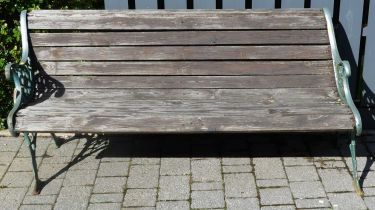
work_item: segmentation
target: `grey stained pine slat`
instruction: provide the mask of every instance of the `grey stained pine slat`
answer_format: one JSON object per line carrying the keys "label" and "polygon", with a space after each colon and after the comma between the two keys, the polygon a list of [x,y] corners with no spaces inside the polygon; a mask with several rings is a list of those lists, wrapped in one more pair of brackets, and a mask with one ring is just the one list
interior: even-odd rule
{"label": "grey stained pine slat", "polygon": [[29,13],[28,18],[28,29],[44,29],[95,30],[178,30],[225,29],[326,29],[326,23],[322,10],[281,10],[277,11],[273,10],[229,11],[146,11],[123,11],[85,10],[67,10],[63,11],[57,10],[36,10]]}
{"label": "grey stained pine slat", "polygon": [[58,87],[67,89],[72,88],[97,88],[101,89],[112,88],[122,88],[126,89],[139,88],[163,88],[167,89],[172,88],[182,89],[197,88],[254,88],[266,89],[279,88],[307,88],[328,87],[332,87],[336,85],[333,76],[321,75],[281,75],[277,76],[56,76],[52,77],[61,84]]}
{"label": "grey stained pine slat", "polygon": [[109,47],[35,47],[34,50],[38,60],[42,60],[46,61],[51,60],[288,60],[292,59],[297,60],[304,60],[331,59],[330,49],[330,45],[293,45],[289,46],[167,46],[159,47],[155,46]]}
{"label": "grey stained pine slat", "polygon": [[23,117],[18,117],[15,129],[19,131],[56,132],[68,132],[83,133],[90,132],[99,133],[103,132],[108,133],[131,133],[136,132],[149,133],[188,132],[198,133],[203,132],[279,132],[298,131],[302,132],[343,131],[348,131],[353,129],[353,124],[352,115],[322,114],[311,114],[303,115],[299,114],[293,115],[287,115],[279,113],[265,114],[266,113],[253,114],[246,116],[227,116],[223,115],[217,116],[205,116],[204,114],[195,116],[190,116],[181,114],[175,115],[168,113],[168,114],[129,116],[91,116],[87,115],[71,116],[66,114],[62,116],[48,116],[48,123],[45,122],[46,116]]}
{"label": "grey stained pine slat", "polygon": [[295,44],[329,44],[328,33],[324,30],[268,30],[266,31],[180,31],[142,32],[109,32],[77,33],[31,33],[30,36],[34,47],[43,46],[125,46],[148,45],[161,45],[165,46],[172,45],[242,45],[249,44],[253,45],[272,44],[288,45]]}
{"label": "grey stained pine slat", "polygon": [[333,66],[332,61],[328,60],[322,61],[214,61],[176,61],[153,61],[143,62],[145,61],[134,62],[130,61],[126,62],[122,61],[102,62],[65,62],[41,61],[40,63],[44,71],[49,75],[296,75],[331,74],[333,71]]}

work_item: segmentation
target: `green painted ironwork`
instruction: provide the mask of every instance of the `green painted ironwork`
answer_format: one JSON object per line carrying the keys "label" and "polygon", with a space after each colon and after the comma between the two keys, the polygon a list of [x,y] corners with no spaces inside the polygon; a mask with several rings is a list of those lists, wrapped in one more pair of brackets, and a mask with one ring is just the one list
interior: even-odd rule
{"label": "green painted ironwork", "polygon": [[36,159],[36,147],[37,133],[32,133],[30,136],[30,134],[26,132],[22,134],[24,135],[24,141],[27,146],[28,146],[31,158],[34,176],[35,180],[35,184],[33,194],[39,194],[41,190],[42,186],[42,181],[39,179],[38,172],[37,164]]}
{"label": "green painted ironwork", "polygon": [[343,61],[340,56],[338,51],[337,44],[334,32],[334,28],[332,20],[332,16],[327,8],[323,8],[324,12],[327,23],[327,27],[331,48],[335,78],[339,96],[343,102],[347,104],[351,110],[353,114],[355,119],[355,123],[353,132],[351,132],[350,139],[351,142],[349,146],[352,161],[353,169],[352,173],[353,179],[353,184],[356,190],[359,195],[363,195],[363,192],[359,183],[358,171],[357,171],[356,148],[356,137],[360,136],[362,132],[362,122],[360,114],[358,110],[353,101],[350,91],[348,78],[351,76],[351,72],[350,65],[348,61]]}

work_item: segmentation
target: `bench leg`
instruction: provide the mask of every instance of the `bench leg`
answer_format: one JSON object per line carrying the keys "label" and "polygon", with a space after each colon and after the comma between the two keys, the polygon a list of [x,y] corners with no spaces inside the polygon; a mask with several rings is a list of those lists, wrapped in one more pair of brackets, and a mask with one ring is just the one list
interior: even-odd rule
{"label": "bench leg", "polygon": [[36,159],[36,145],[37,133],[32,133],[30,139],[29,133],[25,132],[24,135],[24,141],[27,145],[29,148],[32,164],[34,175],[35,180],[35,184],[33,194],[35,195],[40,194],[41,189],[42,187],[42,183],[38,175],[38,171]]}
{"label": "bench leg", "polygon": [[352,160],[353,171],[352,172],[353,180],[353,184],[355,188],[357,194],[361,196],[364,194],[359,183],[359,180],[357,168],[356,151],[356,138],[354,134],[352,134],[351,137],[351,142],[349,146]]}

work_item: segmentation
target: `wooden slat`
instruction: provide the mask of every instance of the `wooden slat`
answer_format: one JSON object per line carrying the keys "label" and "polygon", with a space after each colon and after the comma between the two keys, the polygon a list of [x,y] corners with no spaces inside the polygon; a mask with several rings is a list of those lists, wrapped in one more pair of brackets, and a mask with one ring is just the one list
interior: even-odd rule
{"label": "wooden slat", "polygon": [[283,75],[279,76],[54,76],[53,78],[61,84],[57,86],[67,89],[72,88],[87,88],[85,89],[96,88],[100,89],[109,88],[161,88],[178,88],[231,88],[258,88],[262,89],[277,88],[307,88],[328,87],[332,87],[336,85],[333,76],[321,75]]}
{"label": "wooden slat", "polygon": [[[272,132],[295,131],[311,132],[316,131],[336,131],[353,130],[353,124],[352,115],[313,114],[307,115],[285,115],[277,112],[267,114],[263,113],[257,114],[256,113],[245,116],[228,116],[223,115],[219,116],[205,116],[204,114],[197,116],[191,116],[180,114],[168,114],[128,116],[127,115],[119,116],[92,116],[88,115],[70,116],[66,114],[62,116],[50,116],[18,117],[15,130],[20,131],[55,132],[73,132],[84,133],[88,132],[99,133],[103,132],[108,133],[156,132],[160,133],[175,132],[192,132],[196,133],[203,132]],[[48,118],[48,123],[45,122]]]}
{"label": "wooden slat", "polygon": [[67,10],[63,11],[57,10],[35,10],[28,14],[28,29],[45,29],[96,30],[178,30],[195,29],[199,30],[204,29],[326,29],[326,22],[321,10],[282,10],[278,11],[274,10],[228,11],[130,11],[115,11],[93,10]]}
{"label": "wooden slat", "polygon": [[198,61],[200,62],[187,61],[173,62],[169,61],[147,62],[52,62],[44,61],[40,62],[43,69],[48,75],[299,75],[303,74],[307,75],[320,74],[333,74],[333,66],[332,61],[326,60],[328,61],[246,61],[218,61],[214,62],[210,61]]}
{"label": "wooden slat", "polygon": [[311,46],[299,45],[297,46],[186,46],[146,47],[40,47],[34,48],[35,54],[39,60],[282,60],[289,59],[302,60],[331,59],[330,49],[329,45],[317,45]]}
{"label": "wooden slat", "polygon": [[265,31],[189,31],[135,32],[107,32],[85,33],[31,33],[30,36],[34,47],[41,46],[123,46],[146,45],[232,45],[257,44],[261,45],[268,44],[329,44],[328,33],[324,30],[270,30]]}

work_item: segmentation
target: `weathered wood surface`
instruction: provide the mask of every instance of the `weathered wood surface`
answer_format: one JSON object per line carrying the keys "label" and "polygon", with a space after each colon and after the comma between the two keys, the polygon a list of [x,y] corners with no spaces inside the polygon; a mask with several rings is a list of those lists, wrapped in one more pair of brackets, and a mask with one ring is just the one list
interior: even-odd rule
{"label": "weathered wood surface", "polygon": [[96,32],[90,33],[86,32],[82,33],[31,33],[30,36],[34,47],[41,46],[123,46],[146,45],[162,45],[166,46],[171,45],[233,45],[256,44],[260,45],[265,44],[284,44],[288,45],[293,44],[329,44],[328,34],[326,30],[269,30],[265,31],[180,31],[141,32]]}
{"label": "weathered wood surface", "polygon": [[35,54],[39,60],[125,60],[285,60],[289,59],[296,60],[304,60],[331,59],[330,49],[329,45],[322,45],[274,46],[269,46],[183,46],[143,47],[38,47],[34,48]]}
{"label": "weathered wood surface", "polygon": [[176,89],[183,88],[187,89],[192,88],[253,88],[266,88],[270,89],[277,88],[307,88],[330,87],[336,86],[333,76],[328,77],[327,75],[279,75],[275,76],[53,76],[62,85],[64,89],[77,88],[89,89],[92,88],[100,89],[113,88],[126,88],[130,89],[135,88],[157,88]]}
{"label": "weathered wood surface", "polygon": [[73,11],[75,10],[34,10],[28,14],[28,25],[29,29],[60,29],[83,30],[183,30],[220,29],[326,29],[326,23],[322,10],[281,10],[277,11],[273,10],[227,11],[156,11],[120,11],[86,10]]}
{"label": "weathered wood surface", "polygon": [[331,74],[333,71],[333,66],[332,61],[328,60],[322,61],[234,61],[236,62],[230,61],[180,61],[176,62],[170,61],[145,61],[133,62],[129,61],[99,62],[71,62],[67,61],[63,62],[43,61],[40,62],[43,69],[48,75],[245,75],[252,76],[269,75],[296,75]]}

